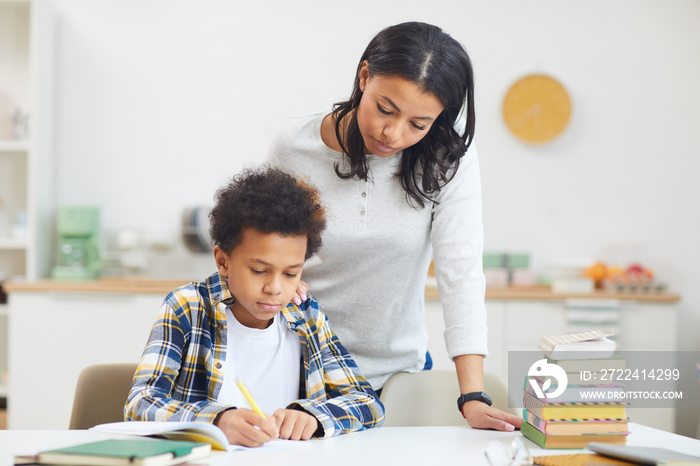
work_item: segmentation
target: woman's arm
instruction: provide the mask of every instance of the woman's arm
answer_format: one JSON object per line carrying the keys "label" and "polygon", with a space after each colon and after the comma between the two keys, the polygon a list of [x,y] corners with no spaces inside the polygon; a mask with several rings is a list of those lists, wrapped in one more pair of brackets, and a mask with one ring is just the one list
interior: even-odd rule
{"label": "woman's arm", "polygon": [[[522,418],[490,406],[480,401],[470,401],[463,404],[462,414],[472,428],[491,429],[505,431],[511,431],[521,426]],[[458,356],[454,358],[461,394],[484,391],[483,372],[483,356],[476,354]]]}
{"label": "woman's arm", "polygon": [[[431,231],[437,282],[446,326],[445,336],[448,353],[455,363],[461,394],[484,391],[483,372],[483,358],[487,354],[486,335],[485,283],[482,264],[483,238],[481,185],[478,160],[475,145],[471,145],[453,179],[444,188],[436,200]],[[472,427],[502,430],[512,430],[513,426],[519,427],[522,419],[477,401],[470,401],[463,405],[463,416]]]}

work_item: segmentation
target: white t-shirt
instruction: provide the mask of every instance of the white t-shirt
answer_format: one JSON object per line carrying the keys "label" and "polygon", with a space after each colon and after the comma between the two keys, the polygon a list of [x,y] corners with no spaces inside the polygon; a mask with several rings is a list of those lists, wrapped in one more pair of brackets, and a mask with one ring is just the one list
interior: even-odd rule
{"label": "white t-shirt", "polygon": [[245,384],[264,413],[272,415],[277,409],[282,408],[299,399],[299,389],[301,361],[301,347],[299,336],[287,328],[285,318],[279,312],[270,326],[264,329],[249,328],[237,321],[230,309],[227,309],[227,345],[226,360],[224,364],[224,379],[218,398],[219,402],[245,408],[251,408],[235,382],[234,375]]}

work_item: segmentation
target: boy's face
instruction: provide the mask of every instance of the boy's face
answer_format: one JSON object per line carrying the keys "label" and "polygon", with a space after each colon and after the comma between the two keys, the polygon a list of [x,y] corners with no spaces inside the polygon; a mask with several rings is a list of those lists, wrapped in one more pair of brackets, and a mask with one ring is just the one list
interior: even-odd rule
{"label": "boy's face", "polygon": [[232,309],[233,314],[240,323],[248,327],[262,329],[268,327],[273,317],[291,302],[300,279],[305,258],[307,243],[307,236],[283,236],[277,233],[263,233],[250,228],[243,232],[242,240],[229,255],[217,246],[214,251],[217,266],[221,275],[228,278],[229,289],[236,301]]}

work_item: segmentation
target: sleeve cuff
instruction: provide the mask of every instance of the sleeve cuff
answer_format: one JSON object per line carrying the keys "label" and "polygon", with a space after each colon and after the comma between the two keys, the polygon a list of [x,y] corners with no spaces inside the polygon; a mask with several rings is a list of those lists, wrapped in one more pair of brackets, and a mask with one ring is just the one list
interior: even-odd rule
{"label": "sleeve cuff", "polygon": [[468,354],[480,354],[485,357],[488,356],[487,337],[487,328],[484,326],[473,326],[467,325],[465,326],[458,326],[445,330],[444,335],[448,356],[452,359],[457,356]]}

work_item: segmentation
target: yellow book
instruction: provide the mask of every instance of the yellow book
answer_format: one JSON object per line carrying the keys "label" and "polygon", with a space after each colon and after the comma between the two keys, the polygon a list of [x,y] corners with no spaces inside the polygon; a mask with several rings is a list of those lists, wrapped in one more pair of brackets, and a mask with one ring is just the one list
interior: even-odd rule
{"label": "yellow book", "polygon": [[525,408],[539,418],[545,421],[556,420],[589,420],[612,419],[626,419],[626,405],[614,403],[558,403],[541,400],[531,394],[524,392],[523,402]]}

